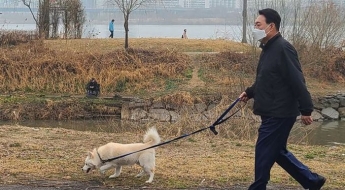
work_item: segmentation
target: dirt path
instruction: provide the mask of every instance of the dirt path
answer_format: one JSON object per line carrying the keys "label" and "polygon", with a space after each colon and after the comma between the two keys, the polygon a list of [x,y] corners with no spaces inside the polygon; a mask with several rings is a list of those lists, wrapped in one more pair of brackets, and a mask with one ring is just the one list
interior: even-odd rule
{"label": "dirt path", "polygon": [[194,63],[194,66],[191,80],[189,82],[189,87],[192,88],[199,87],[203,87],[205,86],[205,82],[200,79],[198,75],[198,70],[199,72],[200,66],[196,63]]}
{"label": "dirt path", "polygon": [[[156,190],[164,190],[161,188],[154,188],[150,187],[150,185],[139,187],[128,187],[130,186],[123,187],[119,186],[115,187],[108,187],[97,184],[79,182],[67,181],[68,182],[62,181],[41,181],[41,183],[37,184],[38,183],[33,184],[23,185],[0,185],[0,190],[108,190],[112,189],[135,190],[145,190],[149,189]],[[268,185],[267,190],[302,190],[302,188],[285,186],[269,186]],[[226,187],[226,189],[231,190],[246,190],[248,187],[241,185],[234,185],[236,186]],[[213,187],[208,188],[202,187],[204,188],[187,188],[190,190],[216,190],[225,189],[223,188],[211,188]],[[175,189],[171,189],[169,190],[173,190]],[[184,189],[179,189],[182,190]]]}
{"label": "dirt path", "polygon": [[199,76],[200,64],[196,59],[197,55],[201,54],[203,52],[188,52],[190,53],[186,53],[190,56],[193,63],[193,68],[192,77],[188,84],[189,85],[185,87],[190,89],[198,87],[203,87],[205,86],[205,82],[200,79]]}

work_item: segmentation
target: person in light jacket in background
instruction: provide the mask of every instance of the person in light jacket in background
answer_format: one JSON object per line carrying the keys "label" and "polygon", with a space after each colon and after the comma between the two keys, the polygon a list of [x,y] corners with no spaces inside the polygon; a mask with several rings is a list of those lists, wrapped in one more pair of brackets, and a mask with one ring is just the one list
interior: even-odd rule
{"label": "person in light jacket in background", "polygon": [[114,32],[114,20],[113,18],[109,24],[109,28],[110,34],[109,38],[113,38]]}

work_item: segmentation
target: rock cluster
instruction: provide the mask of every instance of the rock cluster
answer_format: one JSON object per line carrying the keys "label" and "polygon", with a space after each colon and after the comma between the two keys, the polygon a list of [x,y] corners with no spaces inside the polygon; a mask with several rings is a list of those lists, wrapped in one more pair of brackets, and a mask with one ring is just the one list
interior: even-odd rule
{"label": "rock cluster", "polygon": [[[169,103],[165,103],[161,101],[156,101],[149,99],[143,99],[133,98],[129,100],[124,102],[123,102],[121,110],[121,120],[144,121],[153,120],[165,122],[174,122],[178,121],[181,117],[187,115],[190,120],[203,121],[213,119],[221,114],[227,107],[221,104],[219,99],[215,101],[201,102],[196,103],[192,105],[177,105]],[[312,116],[315,121],[332,120],[337,120],[341,119],[345,120],[345,94],[339,93],[338,94],[321,97],[314,100],[314,109]],[[246,109],[247,113],[239,113],[238,117],[239,116],[245,117],[257,120],[250,110]],[[232,102],[227,100],[224,102]],[[214,109],[218,107],[221,109]],[[249,115],[253,115],[250,118]]]}
{"label": "rock cluster", "polygon": [[153,120],[165,122],[175,122],[179,120],[183,116],[187,115],[192,120],[203,121],[207,120],[211,118],[216,114],[214,109],[217,105],[217,102],[207,102],[209,103],[201,102],[190,105],[178,105],[170,103],[165,103],[161,101],[156,101],[148,99],[147,100],[143,99],[138,99],[134,98],[127,102],[123,102],[122,106],[121,115],[121,120],[144,121]]}
{"label": "rock cluster", "polygon": [[336,93],[338,94],[323,96],[325,97],[321,97],[314,101],[314,107],[313,118],[316,120],[336,120],[340,119],[344,120],[345,118],[345,94],[343,93]]}

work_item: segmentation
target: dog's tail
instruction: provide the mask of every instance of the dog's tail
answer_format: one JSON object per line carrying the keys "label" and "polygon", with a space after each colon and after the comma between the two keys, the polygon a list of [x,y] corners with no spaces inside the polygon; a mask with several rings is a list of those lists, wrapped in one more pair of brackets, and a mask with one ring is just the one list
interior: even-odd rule
{"label": "dog's tail", "polygon": [[161,140],[159,135],[155,127],[153,127],[149,129],[144,136],[144,143],[149,143],[150,145],[154,145],[159,144]]}

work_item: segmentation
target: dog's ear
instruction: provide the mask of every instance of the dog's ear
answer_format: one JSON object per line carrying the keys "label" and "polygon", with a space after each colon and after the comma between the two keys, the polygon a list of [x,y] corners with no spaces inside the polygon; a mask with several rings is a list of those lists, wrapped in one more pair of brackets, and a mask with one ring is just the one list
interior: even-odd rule
{"label": "dog's ear", "polygon": [[88,155],[92,160],[93,156],[93,153],[89,151],[88,154]]}

